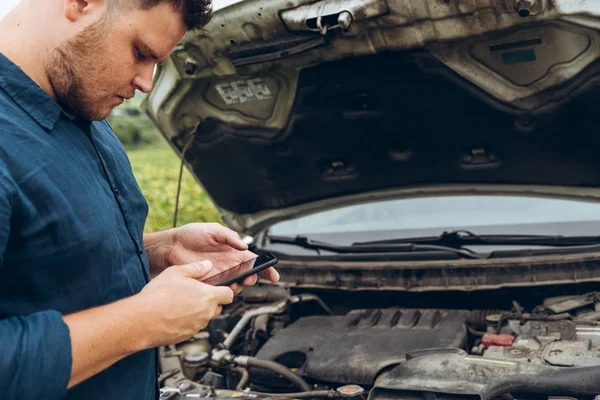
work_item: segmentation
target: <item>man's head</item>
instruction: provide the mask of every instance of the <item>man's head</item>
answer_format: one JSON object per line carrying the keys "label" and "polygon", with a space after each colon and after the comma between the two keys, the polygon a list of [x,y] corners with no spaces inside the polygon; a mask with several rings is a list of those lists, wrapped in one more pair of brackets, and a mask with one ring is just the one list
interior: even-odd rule
{"label": "man's head", "polygon": [[67,110],[89,120],[98,120],[106,118],[114,107],[122,103],[123,99],[132,97],[136,89],[148,93],[152,86],[153,71],[157,63],[165,60],[187,31],[201,29],[211,18],[210,0],[61,0],[61,11],[63,39],[51,47],[44,67],[56,100]]}

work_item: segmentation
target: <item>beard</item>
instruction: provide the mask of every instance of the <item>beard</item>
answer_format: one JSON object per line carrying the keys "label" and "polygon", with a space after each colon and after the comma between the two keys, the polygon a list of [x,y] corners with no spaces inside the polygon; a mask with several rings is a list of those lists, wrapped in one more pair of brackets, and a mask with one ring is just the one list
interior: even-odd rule
{"label": "beard", "polygon": [[110,108],[103,104],[115,96],[114,91],[111,91],[108,83],[111,76],[110,72],[111,68],[106,61],[108,55],[106,39],[108,21],[104,18],[103,19],[85,28],[72,39],[53,49],[50,54],[49,60],[46,64],[45,69],[56,98],[64,110],[88,121],[103,120],[110,114]]}

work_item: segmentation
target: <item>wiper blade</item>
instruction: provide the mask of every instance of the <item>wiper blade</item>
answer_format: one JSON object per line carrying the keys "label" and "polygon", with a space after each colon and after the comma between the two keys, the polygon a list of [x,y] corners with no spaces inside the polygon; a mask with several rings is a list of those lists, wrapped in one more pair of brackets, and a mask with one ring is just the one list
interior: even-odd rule
{"label": "wiper blade", "polygon": [[267,237],[270,243],[285,244],[293,245],[308,249],[319,251],[327,251],[341,254],[388,253],[392,252],[399,253],[428,252],[445,252],[454,254],[464,258],[473,259],[482,259],[489,258],[490,254],[479,253],[468,249],[457,248],[441,245],[422,244],[406,242],[398,243],[378,243],[368,244],[338,245],[326,242],[313,240],[303,236],[297,236],[293,237],[285,236],[277,236],[269,235]]}
{"label": "wiper blade", "polygon": [[406,238],[361,242],[353,243],[357,246],[380,245],[390,245],[408,243],[445,246],[457,248],[467,245],[521,245],[525,244],[530,245],[563,247],[574,246],[580,246],[600,244],[600,236],[574,236],[550,235],[478,235],[467,230],[458,230],[445,232],[438,236]]}

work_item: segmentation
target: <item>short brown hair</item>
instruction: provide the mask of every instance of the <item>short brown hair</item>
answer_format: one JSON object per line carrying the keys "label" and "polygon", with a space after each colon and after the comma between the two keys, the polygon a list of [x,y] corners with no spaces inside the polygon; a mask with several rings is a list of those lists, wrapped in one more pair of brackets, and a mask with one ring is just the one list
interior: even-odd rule
{"label": "short brown hair", "polygon": [[212,19],[212,5],[211,0],[128,0],[113,0],[113,5],[127,7],[123,2],[128,3],[132,2],[134,7],[144,10],[152,9],[162,3],[170,3],[175,11],[182,15],[185,24],[188,30],[200,30]]}

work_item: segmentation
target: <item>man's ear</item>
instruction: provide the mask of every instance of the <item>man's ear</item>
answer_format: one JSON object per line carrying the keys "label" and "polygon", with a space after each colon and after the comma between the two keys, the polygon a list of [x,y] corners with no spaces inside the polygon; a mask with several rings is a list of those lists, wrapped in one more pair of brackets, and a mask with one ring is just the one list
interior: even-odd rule
{"label": "man's ear", "polygon": [[64,0],[64,13],[66,18],[71,22],[75,22],[86,15],[90,15],[97,11],[102,13],[107,3],[103,0]]}

